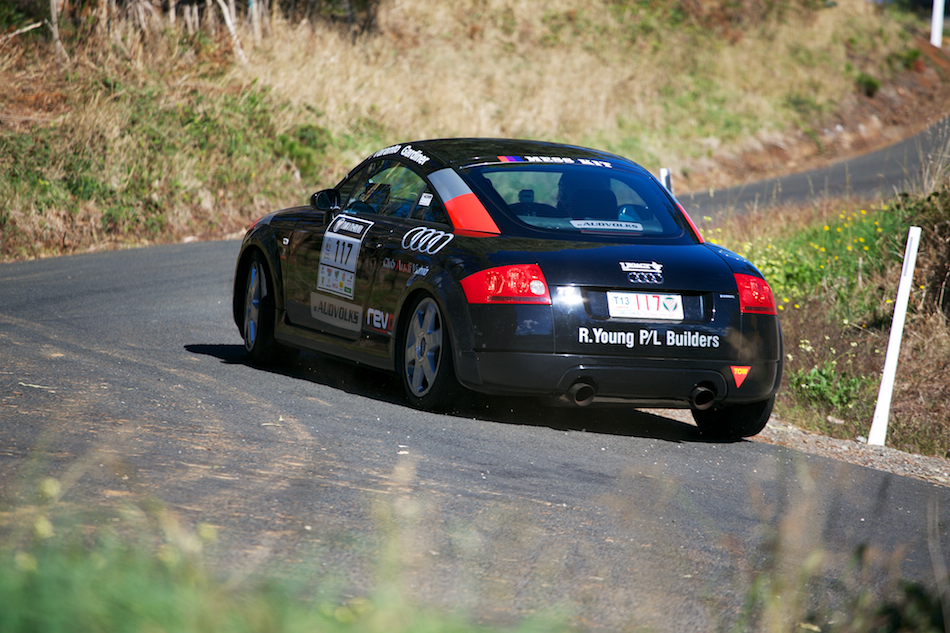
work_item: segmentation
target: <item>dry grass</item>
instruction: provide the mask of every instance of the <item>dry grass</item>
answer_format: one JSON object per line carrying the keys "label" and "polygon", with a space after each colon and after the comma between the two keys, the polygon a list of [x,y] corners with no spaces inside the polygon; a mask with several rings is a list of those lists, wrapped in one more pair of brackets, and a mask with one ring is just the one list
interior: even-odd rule
{"label": "dry grass", "polygon": [[[842,107],[856,92],[848,68],[881,76],[887,53],[906,47],[899,25],[882,17],[866,0],[841,0],[836,7],[804,16],[791,14],[785,22],[752,26],[726,40],[691,27],[645,34],[643,19],[632,7],[621,13],[607,4],[588,5],[574,0],[553,0],[541,6],[528,0],[464,0],[453,3],[395,1],[383,4],[379,16],[379,34],[353,39],[323,24],[273,24],[274,36],[249,53],[250,63],[233,71],[238,80],[257,79],[293,103],[313,105],[322,114],[320,123],[339,133],[354,130],[364,118],[376,120],[395,137],[474,136],[528,137],[595,145],[626,153],[652,168],[661,164],[675,168],[720,148],[740,148],[750,137],[773,138],[796,120],[787,103],[805,100],[818,112]],[[355,155],[369,148],[351,148]]]}
{"label": "dry grass", "polygon": [[[232,66],[231,40],[219,23],[217,35],[156,28],[155,21],[114,20],[110,31],[96,24],[67,44],[71,58],[68,82],[55,71],[51,49],[15,38],[0,45],[0,80],[14,88],[0,97],[5,129],[49,137],[52,156],[28,186],[0,182],[0,192],[12,203],[0,217],[0,251],[6,257],[31,257],[124,243],[228,234],[270,208],[300,203],[310,190],[335,182],[345,169],[374,149],[398,139],[449,136],[494,136],[538,138],[600,147],[626,155],[653,169],[661,165],[693,174],[722,157],[775,142],[792,128],[847,109],[855,93],[852,76],[860,70],[886,79],[888,54],[908,48],[900,25],[863,0],[842,0],[832,9],[787,12],[779,19],[753,15],[754,3],[682,3],[694,12],[672,29],[654,4],[555,0],[542,5],[528,0],[462,0],[456,3],[389,1],[381,4],[375,31],[356,37],[324,22],[290,24],[275,15],[267,37],[256,47],[248,29],[238,31],[250,62]],[[195,146],[163,147],[140,134],[149,116],[167,135],[187,136],[202,116],[255,136],[257,146],[242,148],[243,156]],[[308,159],[313,167],[307,170],[276,139],[313,124],[331,141]],[[110,193],[77,200],[62,185],[76,170],[72,160],[84,154],[96,160],[91,176]],[[265,122],[256,129],[222,108],[240,109],[248,94],[267,99]],[[195,112],[194,121],[182,116],[168,124],[174,112]],[[21,150],[15,146],[0,162],[0,168]]]}
{"label": "dry grass", "polygon": [[[779,400],[780,415],[787,421],[843,440],[868,436],[886,353],[908,225],[921,225],[923,232],[891,406],[887,445],[907,451],[940,456],[950,455],[950,388],[946,382],[950,371],[950,298],[946,289],[950,271],[950,194],[944,168],[940,188],[928,195],[908,196],[886,203],[863,203],[853,200],[824,200],[807,207],[777,207],[724,218],[697,218],[706,238],[748,255],[764,272],[778,275],[771,280],[778,293],[786,356],[786,379]],[[823,259],[812,258],[814,227],[847,227],[851,217],[856,222],[879,222],[888,228],[864,256],[864,267],[816,269]],[[800,265],[812,272],[798,272],[790,286],[775,267],[778,261],[787,269]],[[867,216],[855,209],[866,209]]]}

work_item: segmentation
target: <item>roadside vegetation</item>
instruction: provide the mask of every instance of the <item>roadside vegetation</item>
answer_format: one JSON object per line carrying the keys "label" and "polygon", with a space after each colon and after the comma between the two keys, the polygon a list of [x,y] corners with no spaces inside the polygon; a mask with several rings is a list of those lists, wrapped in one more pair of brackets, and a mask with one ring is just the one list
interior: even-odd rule
{"label": "roadside vegetation", "polygon": [[944,157],[943,178],[927,192],[904,194],[886,202],[856,205],[847,201],[822,201],[812,208],[745,214],[723,219],[702,218],[707,238],[749,257],[765,274],[775,293],[783,328],[786,358],[784,387],[779,397],[778,416],[797,425],[838,438],[866,441],[876,404],[909,227],[920,226],[922,231],[888,427],[887,445],[909,452],[950,458],[950,296],[950,186],[948,154]]}
{"label": "roadside vegetation", "polygon": [[[631,156],[650,168],[673,167],[678,191],[723,177],[712,164],[755,171],[763,161],[742,161],[743,152],[807,162],[850,135],[857,144],[887,117],[941,107],[939,85],[950,84],[950,63],[939,64],[920,51],[910,12],[860,0],[702,3],[617,0],[592,5],[570,0],[546,2],[542,11],[529,0],[465,0],[458,2],[275,2],[255,21],[244,15],[232,37],[218,5],[196,14],[191,5],[178,6],[174,24],[168,4],[77,2],[58,18],[64,53],[58,54],[46,27],[16,33],[44,18],[45,3],[24,1],[0,11],[0,75],[6,87],[0,102],[0,257],[18,259],[191,238],[234,236],[267,210],[304,202],[311,191],[333,184],[359,158],[394,139],[463,135],[531,137],[597,146]],[[950,450],[950,421],[941,377],[948,355],[942,217],[946,212],[946,157],[936,157],[914,194],[889,201],[844,201],[701,222],[713,238],[759,263],[780,297],[789,369],[779,412],[799,424],[839,437],[866,437],[886,343],[896,273],[908,222],[924,224],[923,259],[897,389],[889,441],[901,449],[943,456]],[[852,132],[830,133],[837,121],[850,121]]]}
{"label": "roadside vegetation", "polygon": [[[544,608],[519,620],[490,608],[480,612],[474,605],[491,605],[499,590],[497,577],[458,579],[459,585],[483,592],[446,608],[420,603],[412,587],[429,571],[444,578],[444,562],[432,560],[424,525],[428,502],[420,491],[367,496],[369,531],[349,545],[374,562],[371,587],[363,591],[346,590],[321,564],[319,549],[291,564],[251,560],[250,567],[224,573],[213,564],[223,553],[216,526],[207,523],[185,526],[173,511],[154,498],[137,502],[130,498],[115,506],[81,507],[69,490],[93,464],[73,465],[62,479],[17,477],[22,482],[0,506],[0,631],[11,633],[86,631],[176,631],[182,633],[288,633],[316,631],[334,633],[472,633],[499,631],[546,633],[584,630],[565,606],[557,603],[539,577],[529,580],[516,591],[528,597],[539,591]],[[787,633],[803,631],[837,633],[945,632],[943,601],[950,599],[950,581],[931,583],[901,581],[895,572],[902,554],[861,547],[843,562],[814,541],[815,490],[796,490],[787,501],[789,505],[779,526],[762,525],[761,546],[751,557],[736,561],[735,589],[742,603],[727,615],[710,605],[719,620],[707,623],[709,630]],[[476,527],[457,525],[444,535],[464,550]],[[494,532],[499,508],[490,502],[486,509]],[[631,630],[640,630],[636,611],[628,614]],[[522,537],[510,534],[500,538],[522,544]],[[40,473],[33,463],[25,470]]]}
{"label": "roadside vegetation", "polygon": [[703,187],[725,158],[734,162],[748,152],[776,156],[778,165],[733,166],[737,176],[832,151],[838,141],[824,133],[844,121],[855,144],[872,143],[885,124],[913,109],[921,125],[942,82],[922,56],[909,13],[859,0],[783,0],[776,2],[613,0],[592,4],[571,0],[552,0],[541,7],[529,0],[465,0],[453,3],[386,0],[256,2],[268,9],[254,21],[240,2],[234,38],[226,27],[220,4],[178,4],[173,15],[168,2],[72,0],[58,19],[62,48],[59,54],[46,25],[50,3],[20,0],[0,8],[0,163],[0,258],[21,259],[126,245],[233,234],[270,209],[304,202],[311,191],[335,183],[355,160],[395,139],[464,135],[538,138],[600,147],[632,157],[649,168],[672,167],[678,182]]}
{"label": "roadside vegetation", "polygon": [[[76,0],[57,19],[64,54],[57,54],[43,1],[0,3],[0,259],[8,261],[195,238],[232,237],[269,209],[303,203],[311,191],[334,184],[357,159],[395,139],[461,135],[516,136],[591,145],[624,154],[651,168],[672,167],[680,190],[831,153],[844,135],[827,132],[845,121],[856,146],[872,145],[877,131],[895,121],[916,125],[907,108],[925,116],[928,96],[949,80],[948,70],[921,53],[910,12],[859,0],[695,1],[631,0],[529,2],[524,0],[399,1],[272,0],[254,21],[239,4],[234,36],[220,13],[181,4],[173,24],[166,3]],[[706,237],[749,257],[767,274],[780,305],[788,364],[777,413],[791,422],[838,438],[866,438],[877,392],[908,225],[924,228],[888,433],[888,445],[933,456],[950,454],[950,187],[947,155],[936,158],[914,192],[886,201],[820,201],[809,207],[696,219]],[[215,577],[203,555],[216,541],[211,525],[189,531],[159,506],[127,506],[117,517],[63,516],[59,483],[46,478],[16,499],[0,499],[0,631],[112,630],[245,631],[478,631],[478,613],[451,617],[418,609],[400,592],[398,556],[383,560],[378,591],[355,599],[320,595],[264,577],[232,581]],[[765,573],[750,583],[744,615],[746,629],[838,631],[945,630],[939,599],[950,600],[948,588],[894,583],[874,599],[860,580],[865,559],[857,553],[852,577],[841,580],[846,599],[832,605],[808,592],[821,567],[804,555],[795,576]],[[563,630],[558,623],[532,622],[513,630]],[[793,534],[776,533],[775,551]],[[788,593],[804,597],[790,606]]]}

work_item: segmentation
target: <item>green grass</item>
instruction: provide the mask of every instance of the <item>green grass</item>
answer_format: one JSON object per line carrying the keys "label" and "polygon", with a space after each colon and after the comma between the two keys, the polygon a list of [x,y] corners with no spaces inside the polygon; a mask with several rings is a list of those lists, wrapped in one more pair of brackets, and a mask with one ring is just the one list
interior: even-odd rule
{"label": "green grass", "polygon": [[[326,179],[337,164],[325,158],[331,147],[342,142],[319,125],[319,114],[276,99],[267,87],[253,84],[236,85],[220,77],[220,68],[215,63],[197,63],[198,77],[160,70],[141,70],[111,58],[92,73],[83,68],[58,85],[70,107],[79,110],[53,124],[0,131],[0,196],[9,202],[0,218],[0,255],[7,258],[29,257],[116,242],[136,243],[179,239],[186,235],[213,235],[236,230],[268,209],[298,203],[307,197],[304,184]],[[199,44],[199,59],[220,54],[214,41]],[[310,121],[287,125],[289,110],[299,110],[290,120]]]}
{"label": "green grass", "polygon": [[[268,566],[238,580],[214,571],[211,561],[218,546],[216,529],[207,523],[186,529],[172,511],[154,499],[138,505],[126,501],[119,510],[88,509],[78,513],[62,500],[60,481],[48,477],[23,496],[33,504],[13,506],[3,504],[0,519],[0,631],[7,633],[106,631],[112,633],[173,630],[179,633],[270,633],[325,632],[412,633],[549,632],[577,630],[559,611],[557,604],[548,605],[547,616],[525,618],[513,624],[487,624],[478,614],[440,610],[415,603],[400,580],[406,564],[405,543],[420,526],[398,520],[397,505],[373,511],[373,529],[378,535],[375,584],[366,594],[344,597],[326,578],[316,585],[294,579],[311,577],[319,560],[309,556],[301,569],[283,566],[278,574]],[[766,532],[755,573],[744,590],[743,604],[733,630],[816,630],[841,633],[943,630],[939,597],[947,583],[936,586],[892,580],[883,588],[870,589],[864,573],[878,574],[880,561],[866,548],[859,548],[844,574],[829,585],[822,569],[827,557],[819,548],[787,568],[785,548],[793,548],[800,536],[791,528],[761,527]],[[802,500],[802,508],[788,510],[793,515],[807,516],[809,505]]]}
{"label": "green grass", "polygon": [[927,195],[903,195],[887,203],[854,208],[842,205],[807,218],[808,209],[773,209],[766,218],[737,218],[723,227],[704,217],[706,237],[751,259],[767,278],[776,296],[785,339],[786,381],[779,402],[780,415],[800,425],[841,439],[867,436],[876,401],[909,226],[922,226],[922,239],[911,295],[887,444],[916,453],[943,456],[950,453],[950,410],[944,392],[950,342],[950,299],[946,287],[950,264],[946,243],[950,233],[950,188],[945,187]]}
{"label": "green grass", "polygon": [[[772,236],[725,245],[754,261],[769,281],[778,302],[780,311],[791,309],[819,296],[830,300],[826,305],[834,318],[851,321],[878,322],[883,318],[882,307],[889,305],[883,288],[875,283],[884,272],[902,259],[904,249],[896,250],[895,243],[913,220],[912,215],[884,204],[876,209],[841,210],[838,214],[822,222],[802,228],[789,235]],[[714,236],[710,241],[719,242]]]}
{"label": "green grass", "polygon": [[316,562],[310,556],[300,569],[282,568],[278,574],[270,566],[238,579],[214,572],[210,559],[220,554],[216,528],[206,523],[187,529],[173,512],[155,498],[138,505],[128,501],[118,509],[94,508],[77,510],[74,503],[61,501],[64,491],[60,480],[44,477],[34,489],[21,490],[18,502],[0,498],[0,631],[7,633],[101,631],[112,633],[172,630],[181,633],[225,633],[368,632],[395,633],[513,631],[561,631],[567,628],[553,618],[527,619],[514,627],[480,625],[473,616],[423,607],[409,598],[401,587],[401,529],[392,517],[379,516],[376,527],[388,541],[379,548],[375,587],[364,595],[344,597],[325,573],[319,585],[312,584]]}

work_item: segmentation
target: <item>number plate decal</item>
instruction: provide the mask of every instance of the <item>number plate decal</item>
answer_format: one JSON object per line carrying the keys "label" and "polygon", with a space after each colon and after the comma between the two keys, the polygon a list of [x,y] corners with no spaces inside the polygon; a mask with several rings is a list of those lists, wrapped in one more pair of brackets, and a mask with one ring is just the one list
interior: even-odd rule
{"label": "number plate decal", "polygon": [[620,292],[607,292],[608,310],[610,317],[621,318],[663,320],[673,320],[680,321],[684,319],[683,304],[681,295],[671,294]]}
{"label": "number plate decal", "polygon": [[373,222],[352,216],[340,215],[333,220],[324,235],[321,250],[317,288],[352,300],[354,296],[355,280],[360,247]]}

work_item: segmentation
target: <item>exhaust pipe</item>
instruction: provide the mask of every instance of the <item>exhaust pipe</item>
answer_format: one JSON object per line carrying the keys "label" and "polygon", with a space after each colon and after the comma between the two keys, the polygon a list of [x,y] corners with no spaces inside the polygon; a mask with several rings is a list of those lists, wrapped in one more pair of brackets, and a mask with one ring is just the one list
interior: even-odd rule
{"label": "exhaust pipe", "polygon": [[712,407],[716,394],[715,390],[703,385],[697,385],[692,391],[690,395],[690,404],[692,408],[701,411],[706,410]]}
{"label": "exhaust pipe", "polygon": [[593,400],[596,394],[595,388],[591,385],[585,382],[578,381],[573,384],[566,394],[569,400],[579,407],[584,407],[590,404]]}

